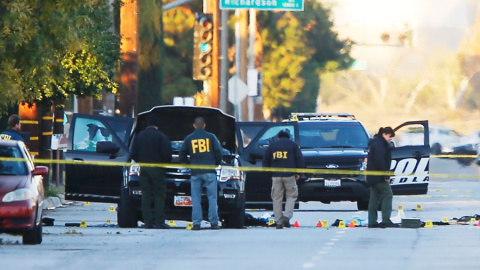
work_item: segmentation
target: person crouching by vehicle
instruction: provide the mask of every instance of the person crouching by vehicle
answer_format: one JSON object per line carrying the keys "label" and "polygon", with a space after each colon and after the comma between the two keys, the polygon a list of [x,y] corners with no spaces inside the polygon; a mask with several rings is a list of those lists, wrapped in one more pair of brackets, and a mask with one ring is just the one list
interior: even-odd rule
{"label": "person crouching by vehicle", "polygon": [[[376,171],[385,172],[385,175],[367,175],[367,182],[370,187],[370,197],[368,209],[368,228],[375,228],[398,227],[398,225],[392,223],[390,219],[392,210],[393,193],[390,184],[390,178],[388,175],[390,170],[391,158],[391,152],[390,143],[395,134],[391,127],[381,127],[378,132],[369,143],[367,171]],[[381,204],[382,220],[381,224],[377,223],[377,210]]]}
{"label": "person crouching by vehicle", "polygon": [[[140,186],[142,193],[142,204],[143,220],[146,228],[153,229],[170,229],[169,225],[165,224],[164,206],[166,189],[165,174],[164,168],[156,166],[142,166],[140,174]],[[155,115],[150,115],[148,121],[148,126],[137,134],[133,143],[130,158],[139,163],[167,163],[171,161],[172,157],[172,153],[171,142],[165,134],[158,130],[160,123],[159,118]],[[152,197],[154,200],[154,221],[152,218]]]}
{"label": "person crouching by vehicle", "polygon": [[[292,219],[295,202],[298,196],[298,190],[296,181],[300,179],[300,175],[293,172],[272,172],[272,189],[271,194],[273,202],[273,208],[277,229],[283,229],[283,227],[290,227],[290,219]],[[278,140],[272,142],[266,150],[263,162],[263,167],[284,168],[304,168],[305,164],[303,155],[298,144],[291,140],[289,134],[286,130],[282,130],[277,134]],[[282,211],[282,205],[284,194],[286,197],[285,212]]]}
{"label": "person crouching by vehicle", "polygon": [[[185,163],[204,165],[220,165],[222,158],[222,149],[220,143],[215,135],[204,130],[206,126],[205,121],[203,117],[197,117],[194,121],[194,132],[187,136],[184,141],[179,152],[180,162]],[[202,187],[205,187],[208,199],[209,208],[208,209],[208,218],[211,225],[211,229],[215,230],[219,229],[218,222],[219,222],[217,202],[217,182],[216,171],[213,167],[212,169],[191,169],[191,185],[192,207],[192,218],[193,226],[190,230],[200,230],[202,218],[203,218],[201,202]]]}

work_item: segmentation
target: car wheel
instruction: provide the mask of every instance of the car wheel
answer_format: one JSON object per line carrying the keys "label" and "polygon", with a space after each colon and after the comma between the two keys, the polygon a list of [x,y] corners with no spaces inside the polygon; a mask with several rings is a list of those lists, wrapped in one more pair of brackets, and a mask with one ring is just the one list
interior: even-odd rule
{"label": "car wheel", "polygon": [[22,241],[23,244],[26,245],[30,245],[41,244],[42,240],[42,224],[40,223],[41,224],[35,226],[30,230],[29,230],[23,234]]}
{"label": "car wheel", "polygon": [[226,216],[225,215],[224,222],[226,224],[222,225],[226,228],[244,228],[245,218],[245,193],[241,194],[239,200],[239,204],[236,209],[232,210],[231,213]]}
{"label": "car wheel", "polygon": [[120,203],[118,204],[117,217],[119,227],[124,228],[132,228],[137,227],[137,219],[135,211],[131,204],[130,199],[128,196],[128,189],[122,188],[121,189]]}
{"label": "car wheel", "polygon": [[431,153],[435,155],[438,155],[442,153],[442,148],[440,144],[439,143],[435,143],[431,148]]}
{"label": "car wheel", "polygon": [[357,201],[357,206],[358,210],[362,211],[366,211],[368,210],[369,200],[361,200]]}

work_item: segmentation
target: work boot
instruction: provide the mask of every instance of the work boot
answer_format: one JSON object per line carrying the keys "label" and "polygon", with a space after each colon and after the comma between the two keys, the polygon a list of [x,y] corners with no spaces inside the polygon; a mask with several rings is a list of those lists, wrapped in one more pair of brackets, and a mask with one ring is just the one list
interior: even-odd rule
{"label": "work boot", "polygon": [[283,217],[279,219],[278,219],[276,223],[276,229],[283,229],[284,225],[283,224]]}
{"label": "work boot", "polygon": [[190,229],[192,230],[196,230],[194,231],[200,230],[201,226],[200,228],[200,225],[197,224],[193,225],[194,226]]}
{"label": "work boot", "polygon": [[157,229],[169,229],[172,227],[166,224],[159,224],[154,227]]}
{"label": "work boot", "polygon": [[218,224],[212,223],[211,224],[211,229],[214,230],[219,230],[219,228]]}
{"label": "work boot", "polygon": [[289,218],[285,216],[284,216],[280,219],[282,219],[283,225],[284,227],[289,228],[291,227],[289,220]]}
{"label": "work boot", "polygon": [[399,224],[389,223],[380,223],[379,226],[381,228],[397,228],[401,226]]}

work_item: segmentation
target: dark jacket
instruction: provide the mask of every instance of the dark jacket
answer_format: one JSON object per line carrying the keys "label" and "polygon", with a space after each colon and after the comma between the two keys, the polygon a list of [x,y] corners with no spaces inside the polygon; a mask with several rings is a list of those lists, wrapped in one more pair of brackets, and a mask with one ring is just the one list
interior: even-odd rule
{"label": "dark jacket", "polygon": [[[283,168],[304,168],[305,164],[303,155],[297,143],[286,138],[281,138],[273,142],[272,142],[265,152],[262,167]],[[286,177],[294,175],[299,173],[291,172],[273,172],[272,175],[274,177]]]}
{"label": "dark jacket", "polygon": [[138,133],[135,137],[132,147],[130,158],[137,162],[146,163],[167,163],[171,161],[172,157],[172,152],[171,143],[167,136],[153,126],[149,126],[142,131]]}
{"label": "dark jacket", "polygon": [[11,128],[7,128],[5,131],[0,134],[0,140],[16,140],[25,141],[24,137],[17,131]]}
{"label": "dark jacket", "polygon": [[[373,139],[369,141],[369,146],[367,167],[367,171],[382,171],[389,172],[391,163],[391,149],[389,143],[384,139],[382,135],[376,134]],[[383,182],[389,177],[385,175],[367,175],[367,184],[372,185]]]}
{"label": "dark jacket", "polygon": [[[202,165],[220,165],[222,158],[222,148],[217,138],[214,134],[208,132],[201,128],[197,128],[196,130],[185,138],[180,150],[179,153],[180,162],[185,163],[195,164]],[[191,174],[194,175],[209,173],[216,173],[215,169],[201,170],[203,169],[192,169]],[[187,156],[188,154],[190,157],[189,159]]]}

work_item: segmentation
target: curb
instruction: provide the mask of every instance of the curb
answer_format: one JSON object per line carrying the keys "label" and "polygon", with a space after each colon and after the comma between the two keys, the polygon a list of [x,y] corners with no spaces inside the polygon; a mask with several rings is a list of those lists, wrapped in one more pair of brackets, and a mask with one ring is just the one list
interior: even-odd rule
{"label": "curb", "polygon": [[52,201],[51,197],[48,197],[44,199],[43,209],[46,210],[52,210],[56,208],[54,204],[53,203],[53,199]]}
{"label": "curb", "polygon": [[56,197],[50,197],[44,198],[44,202],[43,207],[44,210],[53,210],[57,208],[65,207],[68,205],[74,204],[72,203],[74,202],[66,201],[64,198],[64,194],[58,194],[58,196]]}

